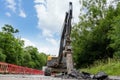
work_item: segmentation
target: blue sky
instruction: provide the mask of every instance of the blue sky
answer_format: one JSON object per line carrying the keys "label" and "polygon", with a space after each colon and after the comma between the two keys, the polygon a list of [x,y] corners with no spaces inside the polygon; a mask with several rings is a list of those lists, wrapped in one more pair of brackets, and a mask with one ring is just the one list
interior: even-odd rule
{"label": "blue sky", "polygon": [[58,55],[59,48],[59,44],[60,38],[61,30],[63,23],[65,15],[65,13],[68,9],[69,6],[68,5],[69,1],[72,1],[73,3],[73,7],[74,11],[73,14],[74,19],[73,19],[75,23],[79,21],[78,20],[79,10],[81,6],[79,4],[79,0],[0,0],[0,27],[1,27],[5,24],[9,24],[13,26],[15,28],[19,29],[20,32],[16,35],[25,41],[25,46],[29,46],[30,45],[34,46],[38,48],[39,52],[44,52],[48,54],[54,55]]}

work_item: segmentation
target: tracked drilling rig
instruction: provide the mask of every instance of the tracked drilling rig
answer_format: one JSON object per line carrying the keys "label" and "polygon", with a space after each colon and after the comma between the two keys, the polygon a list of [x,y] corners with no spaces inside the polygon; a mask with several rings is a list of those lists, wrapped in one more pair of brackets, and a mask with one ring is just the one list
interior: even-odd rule
{"label": "tracked drilling rig", "polygon": [[63,25],[61,37],[60,44],[59,53],[58,57],[56,57],[48,56],[47,64],[47,68],[45,70],[45,74],[46,76],[50,76],[52,72],[60,72],[67,73],[67,74],[71,73],[71,71],[73,68],[72,52],[71,45],[70,46],[71,41],[70,39],[71,27],[72,11],[72,2],[69,3],[69,9],[67,13],[66,11],[66,13]]}

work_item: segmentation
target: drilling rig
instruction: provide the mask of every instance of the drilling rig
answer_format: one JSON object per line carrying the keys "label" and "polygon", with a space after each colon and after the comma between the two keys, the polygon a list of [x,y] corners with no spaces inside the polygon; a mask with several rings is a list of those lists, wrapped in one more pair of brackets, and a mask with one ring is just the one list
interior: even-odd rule
{"label": "drilling rig", "polygon": [[66,11],[66,13],[63,25],[61,37],[60,42],[59,53],[58,57],[56,57],[48,56],[47,64],[47,68],[46,68],[44,73],[46,77],[47,76],[50,76],[51,74],[52,73],[57,72],[55,73],[60,72],[64,73],[68,75],[67,77],[69,78],[70,77],[81,80],[94,80],[92,79],[97,80],[111,80],[105,72],[98,72],[97,74],[93,75],[87,72],[80,72],[75,69],[73,69],[73,63],[72,52],[72,48],[70,44],[71,42],[70,36],[71,32],[71,29],[72,25],[71,27],[72,13],[73,9],[72,2],[69,3],[69,9],[67,13]]}
{"label": "drilling rig", "polygon": [[70,37],[71,31],[71,27],[72,13],[73,10],[72,7],[73,9],[72,2],[69,3],[69,8],[68,12],[66,12],[64,21],[62,31],[60,42],[59,53],[58,57],[56,57],[48,56],[47,63],[47,68],[45,70],[45,76],[49,76],[52,74],[50,73],[56,72],[60,72],[70,74],[73,68],[73,62],[72,55],[72,51],[70,43],[71,43]]}

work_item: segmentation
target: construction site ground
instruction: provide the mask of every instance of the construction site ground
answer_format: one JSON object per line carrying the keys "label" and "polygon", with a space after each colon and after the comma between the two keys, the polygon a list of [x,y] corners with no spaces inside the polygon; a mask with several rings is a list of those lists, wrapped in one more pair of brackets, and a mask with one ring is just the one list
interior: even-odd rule
{"label": "construction site ground", "polygon": [[78,80],[76,79],[66,79],[58,78],[51,76],[37,75],[20,75],[8,74],[2,75],[4,74],[0,74],[0,80]]}
{"label": "construction site ground", "polygon": [[[58,78],[51,76],[37,75],[21,75],[7,74],[2,75],[4,74],[0,74],[0,80],[79,80],[77,79],[68,79]],[[118,76],[110,76],[110,78],[109,76],[110,80],[120,80],[120,77]],[[84,80],[86,79],[82,79],[80,80]],[[88,80],[87,78],[86,80]]]}

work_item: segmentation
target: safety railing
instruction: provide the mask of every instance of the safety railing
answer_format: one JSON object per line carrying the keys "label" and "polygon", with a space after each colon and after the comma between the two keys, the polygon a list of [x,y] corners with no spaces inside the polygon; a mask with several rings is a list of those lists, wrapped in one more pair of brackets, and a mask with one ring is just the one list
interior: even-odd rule
{"label": "safety railing", "polygon": [[12,64],[1,62],[0,63],[0,74],[26,74],[39,75],[43,75],[45,73],[41,70],[33,69],[32,68],[24,67]]}

